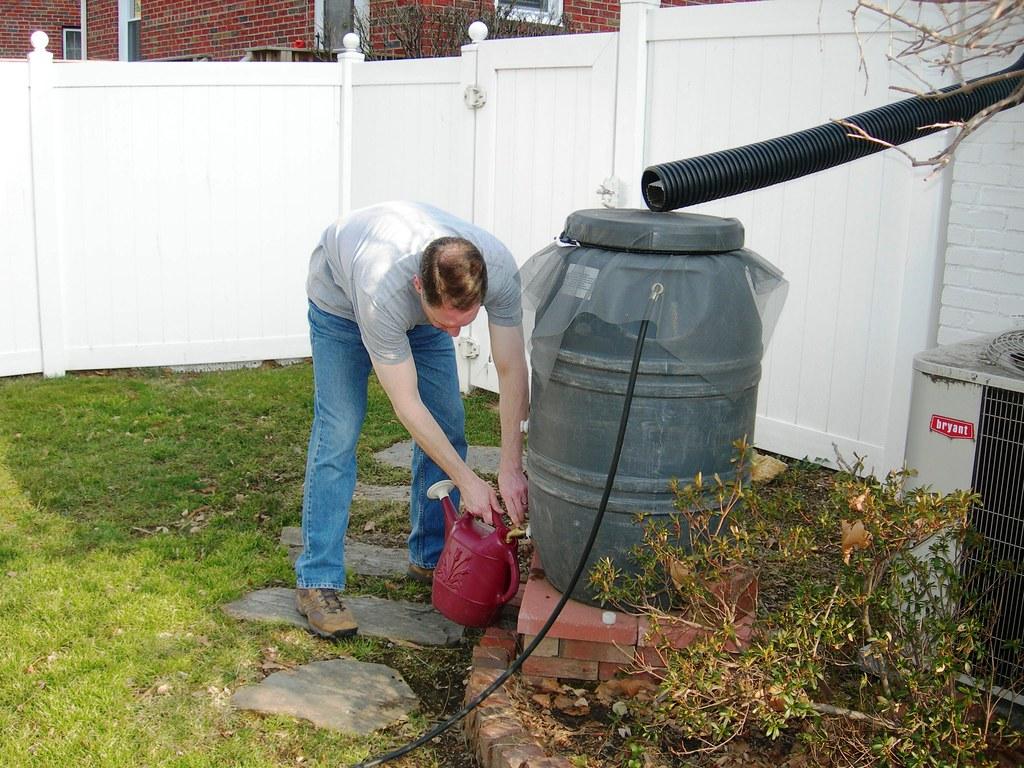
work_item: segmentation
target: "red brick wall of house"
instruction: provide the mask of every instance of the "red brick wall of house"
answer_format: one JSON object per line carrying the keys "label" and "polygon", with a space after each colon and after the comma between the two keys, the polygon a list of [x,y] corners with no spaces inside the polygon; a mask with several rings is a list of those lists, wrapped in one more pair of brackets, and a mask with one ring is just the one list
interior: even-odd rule
{"label": "red brick wall of house", "polygon": [[288,46],[300,39],[308,48],[314,45],[314,0],[142,0],[141,57],[145,59],[206,55],[215,60],[239,60],[244,56],[246,48],[265,46]]}
{"label": "red brick wall of house", "polygon": [[[247,48],[261,46],[288,46],[301,39],[308,48],[313,46],[314,0],[142,0],[141,53],[143,60],[190,56],[206,56],[216,60],[239,60]],[[0,56],[23,57],[30,49],[29,37],[34,29],[42,29],[50,35],[49,51],[62,58],[62,29],[66,26],[78,26],[79,0],[0,0]],[[379,55],[403,57],[403,48],[388,23],[404,7],[417,3],[429,15],[441,9],[459,7],[475,18],[493,11],[493,0],[371,0],[371,46]],[[89,59],[118,59],[118,0],[88,0],[87,53]],[[563,0],[563,10],[573,32],[615,31],[618,27],[619,0]],[[662,0],[662,5],[689,5],[740,0]],[[423,37],[429,39],[433,31],[429,22],[423,30]]]}
{"label": "red brick wall of house", "polygon": [[[400,41],[402,35],[396,31],[395,26],[400,25],[399,18],[406,8],[419,5],[428,17],[440,9],[459,7],[466,10],[476,16],[482,14],[482,9],[490,6],[486,0],[370,0],[370,12],[371,23],[370,46],[375,55],[400,58],[407,55]],[[423,30],[424,40],[430,40],[433,25],[428,23]],[[426,46],[426,52],[433,51],[429,41]]]}
{"label": "red brick wall of house", "polygon": [[736,2],[743,2],[747,0],[661,0],[661,7],[673,7],[693,5],[722,4]]}
{"label": "red brick wall of house", "polygon": [[[370,0],[371,32],[371,50],[377,55],[388,57],[400,57],[405,55],[397,33],[394,28],[396,20],[405,8],[416,2],[428,15],[441,9],[456,7],[469,11],[472,18],[483,18],[486,22],[488,13],[493,14],[493,0]],[[617,31],[619,23],[620,5],[618,0],[563,0],[563,13],[569,24],[569,32],[596,32]],[[744,1],[740,0],[662,0],[662,6],[681,6]],[[429,22],[423,30],[424,38],[430,39],[432,30]],[[431,47],[425,44],[426,53]]]}
{"label": "red brick wall of house", "polygon": [[[290,46],[298,39],[311,48],[314,43],[314,0],[142,0],[141,57],[147,59],[193,56],[207,56],[216,60],[238,60],[244,56],[246,48],[264,46]],[[32,49],[29,40],[32,30],[43,29],[50,37],[49,50],[58,58],[62,57],[62,29],[66,26],[79,27],[79,0],[0,0],[0,57],[23,57]],[[87,55],[89,59],[118,60],[118,0],[88,0]]]}
{"label": "red brick wall of house", "polygon": [[[619,23],[620,5],[618,0],[563,0],[563,12],[571,17],[573,32],[594,32],[617,31]],[[670,7],[741,2],[745,0],[661,0],[661,7]]]}
{"label": "red brick wall of house", "polygon": [[78,0],[0,0],[0,57],[23,58],[32,50],[30,39],[32,32],[39,30],[46,32],[50,39],[47,50],[54,54],[55,58],[63,58],[63,28],[68,27],[79,27],[79,18],[80,10]]}
{"label": "red brick wall of house", "polygon": [[118,60],[118,0],[88,0],[87,11],[87,59]]}
{"label": "red brick wall of house", "polygon": [[572,32],[596,32],[617,31],[619,24],[620,4],[618,0],[563,0],[563,14],[570,18]]}
{"label": "red brick wall of house", "polygon": [[[397,28],[403,26],[408,27],[408,15],[403,25],[402,17],[413,5],[422,10],[425,18],[421,32],[423,43],[421,47],[423,55],[457,55],[459,46],[467,42],[466,28],[472,20],[481,19],[489,25],[491,37],[523,36],[531,33],[542,34],[563,33],[565,31],[543,25],[504,19],[496,20],[494,0],[370,0],[370,47],[374,55],[385,58],[399,58],[408,55],[402,44],[402,35]],[[507,28],[513,26],[519,28],[515,34],[503,34],[495,28],[500,25]],[[434,43],[440,38],[443,46],[448,43],[448,50],[435,51]],[[579,27],[574,23],[569,32],[595,31]],[[461,23],[457,30],[452,28],[451,23],[457,17]],[[442,25],[447,30],[441,34],[438,30]],[[615,12],[617,21],[618,5],[616,1]]]}

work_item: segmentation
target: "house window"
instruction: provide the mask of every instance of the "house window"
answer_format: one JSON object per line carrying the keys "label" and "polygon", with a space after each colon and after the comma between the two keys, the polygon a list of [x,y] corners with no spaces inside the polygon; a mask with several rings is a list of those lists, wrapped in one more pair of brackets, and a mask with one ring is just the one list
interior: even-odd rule
{"label": "house window", "polygon": [[142,0],[119,0],[119,59],[123,61],[141,61],[141,34]]}
{"label": "house window", "polygon": [[127,22],[128,32],[128,61],[137,61],[141,60],[140,32],[141,30],[141,0],[133,0],[131,3],[131,14]]}
{"label": "house window", "polygon": [[562,4],[561,0],[495,0],[495,7],[499,14],[530,21],[555,24],[559,23],[561,19]]}
{"label": "house window", "polygon": [[81,28],[63,28],[63,58],[66,60],[82,60],[82,45]]}

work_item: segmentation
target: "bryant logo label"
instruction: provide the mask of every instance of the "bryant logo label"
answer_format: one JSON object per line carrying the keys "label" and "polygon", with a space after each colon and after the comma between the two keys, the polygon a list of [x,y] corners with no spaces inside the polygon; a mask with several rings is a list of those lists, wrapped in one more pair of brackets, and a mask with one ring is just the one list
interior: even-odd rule
{"label": "bryant logo label", "polygon": [[930,425],[930,430],[946,436],[953,439],[974,439],[974,425],[973,423],[950,418],[938,415],[932,415]]}

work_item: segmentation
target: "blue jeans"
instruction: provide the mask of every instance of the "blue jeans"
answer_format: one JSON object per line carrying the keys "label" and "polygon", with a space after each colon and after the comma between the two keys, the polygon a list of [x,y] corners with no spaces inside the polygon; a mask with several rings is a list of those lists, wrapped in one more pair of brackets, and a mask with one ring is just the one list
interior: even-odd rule
{"label": "blue jeans", "polygon": [[[298,588],[345,588],[344,544],[356,478],[356,446],[367,408],[367,381],[372,365],[355,322],[327,313],[310,303],[308,312],[314,374],[314,413],[307,457],[302,514],[303,552],[295,563]],[[452,339],[445,332],[428,325],[420,325],[407,332],[417,372],[419,395],[461,457],[466,458],[465,422]],[[426,498],[426,488],[447,476],[417,445],[413,446],[410,515],[409,560],[420,567],[434,568],[444,543],[444,519],[440,503]],[[458,505],[457,491],[451,498]]]}

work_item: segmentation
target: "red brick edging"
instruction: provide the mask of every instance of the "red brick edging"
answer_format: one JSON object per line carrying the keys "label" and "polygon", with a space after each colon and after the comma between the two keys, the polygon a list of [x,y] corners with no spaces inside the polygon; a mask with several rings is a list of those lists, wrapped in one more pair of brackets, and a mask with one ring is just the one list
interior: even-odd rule
{"label": "red brick edging", "polygon": [[[565,758],[549,755],[524,727],[503,688],[499,688],[466,717],[463,726],[464,734],[482,768],[572,768],[571,763]],[[465,702],[471,701],[497,679],[503,670],[481,667],[475,659],[465,693]]]}

